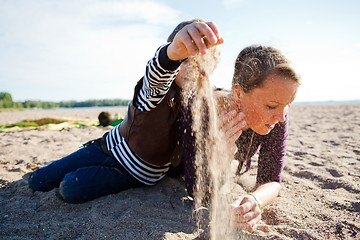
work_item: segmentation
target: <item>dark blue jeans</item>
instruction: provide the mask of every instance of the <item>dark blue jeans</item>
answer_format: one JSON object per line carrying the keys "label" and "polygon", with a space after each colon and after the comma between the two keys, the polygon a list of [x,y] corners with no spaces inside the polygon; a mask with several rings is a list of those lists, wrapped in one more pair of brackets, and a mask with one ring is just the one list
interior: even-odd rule
{"label": "dark blue jeans", "polygon": [[105,154],[102,150],[99,142],[95,142],[59,160],[53,162],[33,172],[30,176],[28,182],[30,188],[36,191],[49,191],[55,188],[59,188],[59,193],[63,200],[70,203],[82,203],[105,195],[117,193],[124,190],[141,185],[141,183],[131,176],[121,165],[117,160],[112,157]]}

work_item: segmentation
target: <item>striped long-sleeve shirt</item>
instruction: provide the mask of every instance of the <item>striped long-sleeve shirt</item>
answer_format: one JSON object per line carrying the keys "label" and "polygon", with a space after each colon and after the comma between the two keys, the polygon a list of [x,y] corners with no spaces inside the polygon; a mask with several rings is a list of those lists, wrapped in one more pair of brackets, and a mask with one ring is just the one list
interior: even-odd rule
{"label": "striped long-sleeve shirt", "polygon": [[[165,96],[178,73],[181,62],[177,61],[173,61],[169,59],[166,53],[167,47],[169,45],[162,45],[156,52],[154,57],[148,61],[143,79],[143,84],[139,94],[135,97],[134,106],[141,111],[150,111],[158,106]],[[126,141],[120,134],[118,125],[107,134],[106,141],[108,150],[134,178],[147,185],[153,185],[164,177],[169,169],[170,163],[160,167],[147,163],[135,154],[129,147]]]}

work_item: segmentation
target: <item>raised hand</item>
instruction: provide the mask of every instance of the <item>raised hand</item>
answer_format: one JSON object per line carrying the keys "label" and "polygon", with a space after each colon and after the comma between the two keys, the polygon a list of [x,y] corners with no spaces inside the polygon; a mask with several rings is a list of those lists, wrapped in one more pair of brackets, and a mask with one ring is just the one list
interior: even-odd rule
{"label": "raised hand", "polygon": [[[168,46],[167,51],[168,57],[172,60],[182,60],[188,57],[196,55],[197,53],[206,54],[208,48],[215,46],[224,42],[223,38],[220,35],[217,26],[212,22],[194,22],[182,28],[176,35],[172,43]],[[208,46],[205,41],[206,41],[210,44]]]}

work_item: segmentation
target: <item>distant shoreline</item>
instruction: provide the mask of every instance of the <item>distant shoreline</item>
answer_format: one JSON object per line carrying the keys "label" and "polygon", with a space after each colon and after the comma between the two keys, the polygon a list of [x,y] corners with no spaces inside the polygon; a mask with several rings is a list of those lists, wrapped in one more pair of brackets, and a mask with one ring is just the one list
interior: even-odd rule
{"label": "distant shoreline", "polygon": [[48,111],[55,110],[79,110],[96,109],[105,109],[103,110],[110,109],[108,110],[115,109],[126,109],[129,107],[127,106],[93,106],[89,107],[66,107],[52,108],[48,109],[38,108],[33,108],[29,110],[43,110],[45,111],[50,110]]}
{"label": "distant shoreline", "polygon": [[295,102],[292,104],[297,105],[341,105],[356,104],[360,104],[360,100],[350,100],[346,101],[318,101],[300,102]]}
{"label": "distant shoreline", "polygon": [[112,116],[117,115],[120,117],[124,117],[127,111],[127,106],[105,106],[103,107],[87,107],[65,108],[41,109],[40,108],[24,109],[20,110],[16,109],[11,111],[6,111],[0,112],[0,125],[3,124],[15,123],[21,121],[29,119],[37,119],[51,117],[67,118],[80,119],[88,119],[97,120],[99,114],[103,111],[109,112]]}
{"label": "distant shoreline", "polygon": [[[111,111],[116,109],[120,109],[126,111],[127,111],[128,106],[90,106],[88,107],[70,107],[48,108],[0,108],[0,113],[3,112],[15,112],[20,111],[18,112],[29,111],[53,111],[62,110],[66,111],[75,110],[95,110],[95,109],[107,111]],[[319,101],[299,102],[295,102],[291,105],[303,106],[307,106],[326,105],[347,105],[360,104],[360,100],[350,100],[348,101]]]}
{"label": "distant shoreline", "polygon": [[[351,100],[347,101],[318,101],[300,102],[295,102],[292,104],[297,105],[341,105],[356,104],[360,104],[360,100]],[[44,110],[55,110],[70,109],[74,110],[79,109],[99,109],[104,108],[104,109],[108,108],[109,109],[122,108],[126,109],[129,107],[127,106],[94,106],[90,107],[77,107],[61,108],[43,109]],[[39,110],[43,110],[41,109],[39,108]]]}
{"label": "distant shoreline", "polygon": [[0,108],[0,112],[22,111],[30,111],[34,110],[43,111],[47,111],[64,110],[74,110],[79,109],[77,110],[95,109],[110,109],[108,110],[117,109],[126,109],[129,107],[127,106],[92,106],[90,107],[66,107],[48,108]]}

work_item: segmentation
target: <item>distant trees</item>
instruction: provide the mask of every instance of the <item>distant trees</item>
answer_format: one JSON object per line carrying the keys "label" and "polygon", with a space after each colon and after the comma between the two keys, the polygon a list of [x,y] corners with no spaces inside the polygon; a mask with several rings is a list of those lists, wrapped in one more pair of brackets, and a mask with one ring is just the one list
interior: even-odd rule
{"label": "distant trees", "polygon": [[0,92],[0,109],[3,108],[42,108],[46,109],[55,108],[65,108],[84,107],[107,106],[127,106],[130,100],[118,99],[109,99],[95,100],[79,101],[81,102],[73,101],[67,101],[55,102],[41,101],[27,100],[23,102],[14,102],[10,93],[4,92]]}
{"label": "distant trees", "polygon": [[43,109],[58,108],[59,106],[59,104],[54,102],[45,102],[37,101],[27,100],[22,103],[24,109],[25,108],[45,108]]}
{"label": "distant trees", "polygon": [[90,100],[78,102],[74,101],[64,101],[59,103],[59,107],[65,108],[68,107],[86,107],[105,106],[127,106],[129,102],[129,100],[117,99],[104,99],[102,100]]}
{"label": "distant trees", "polygon": [[13,102],[12,97],[9,93],[5,92],[0,92],[0,108],[9,108],[13,107]]}

